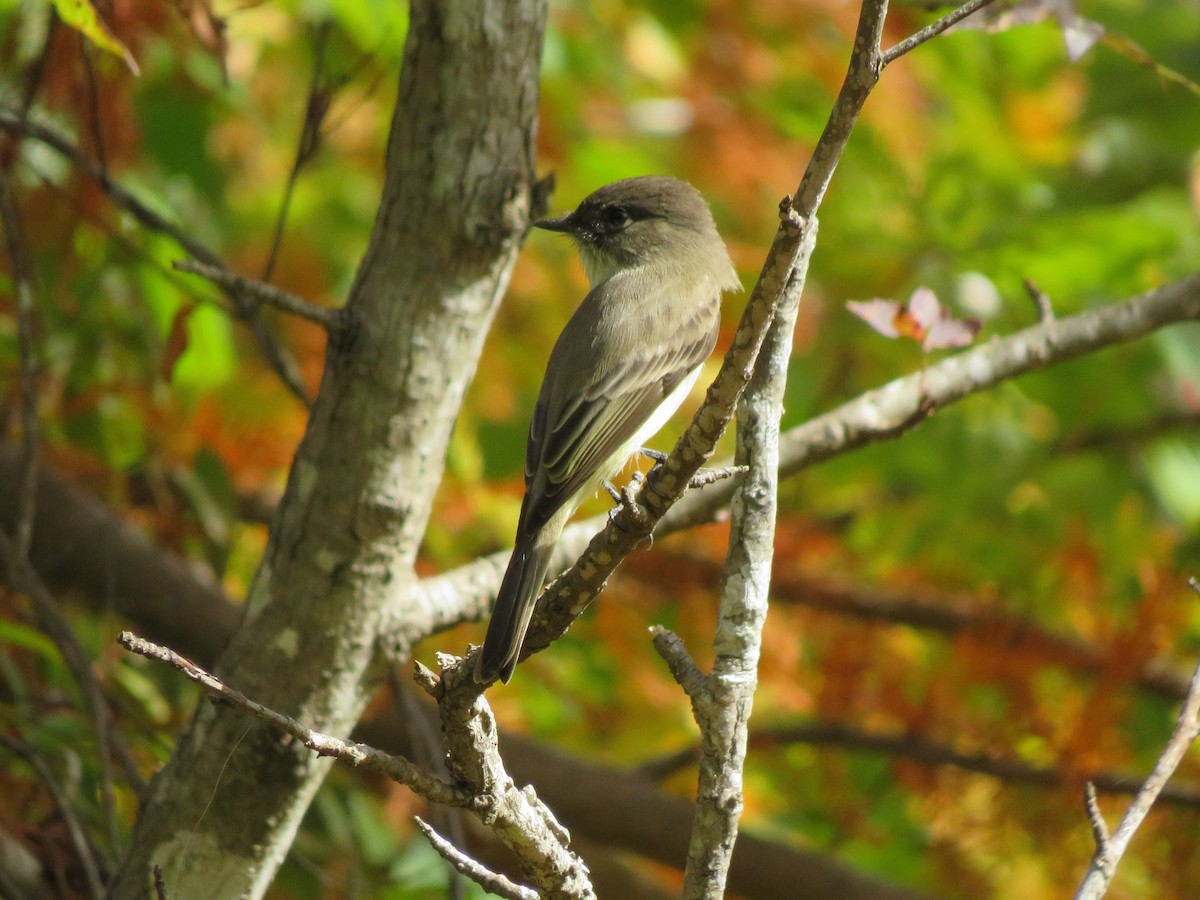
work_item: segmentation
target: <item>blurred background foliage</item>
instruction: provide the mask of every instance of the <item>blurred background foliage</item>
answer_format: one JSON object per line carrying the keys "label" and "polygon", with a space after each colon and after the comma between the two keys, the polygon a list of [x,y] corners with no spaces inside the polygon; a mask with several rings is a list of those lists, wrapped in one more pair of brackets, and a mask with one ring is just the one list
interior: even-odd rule
{"label": "blurred background foliage", "polygon": [[[1148,769],[1173,723],[1175,701],[1133,683],[1151,660],[1186,672],[1200,651],[1200,608],[1185,582],[1200,566],[1200,323],[1021,378],[936,415],[913,433],[816,467],[784,483],[776,562],[780,588],[768,623],[753,730],[817,721],[923,740],[1061,771],[1063,787],[1033,787],[890,755],[780,738],[755,744],[748,763],[746,827],[946,896],[1051,897],[1076,883],[1093,849],[1079,794],[1085,772]],[[881,338],[843,308],[845,300],[905,297],[927,284],[955,311],[983,319],[982,341],[1032,324],[1036,313],[1021,283],[1032,279],[1062,315],[1111,303],[1194,271],[1200,258],[1200,96],[1107,44],[1069,62],[1061,29],[1047,22],[995,32],[957,29],[889,68],[859,125],[822,210],[820,238],[797,328],[785,428],[929,362],[917,344]],[[101,2],[96,7],[141,71],[57,21],[50,3],[0,2],[1,102],[61,131],[154,209],[217,252],[234,270],[273,282],[314,301],[335,305],[345,298],[374,217],[407,11],[392,0]],[[95,182],[36,142],[4,139],[2,163],[12,175],[35,271],[39,418],[45,464],[94,492],[169,550],[212,572],[236,599],[246,590],[306,415],[209,287],[170,268],[183,251],[112,204]],[[775,228],[778,198],[795,188],[843,74],[858,5],[830,0],[739,2],[555,2],[544,54],[540,160],[559,180],[552,208],[565,211],[599,183],[661,171],[689,179],[707,195],[748,288]],[[594,611],[491,698],[503,725],[614,766],[636,766],[695,741],[689,707],[645,639],[647,624],[666,623],[707,661],[726,529],[720,523],[665,540],[629,560]],[[457,428],[421,568],[435,574],[509,545],[519,503],[524,435],[549,347],[586,285],[567,242],[537,232],[522,255]],[[446,872],[408,822],[418,805],[403,792],[335,771],[307,818],[276,896],[442,897]],[[4,725],[59,766],[103,844],[93,738],[64,667],[9,594],[0,627]],[[168,752],[194,701],[180,679],[125,659],[111,644],[118,620],[76,610],[71,619],[95,658],[147,774]],[[1125,860],[1112,897],[1191,897],[1200,878],[1200,811],[1193,805],[1154,812]],[[1193,82],[1200,79],[1200,9],[1188,0],[1096,0],[1080,12]],[[54,829],[54,807],[24,763],[5,761],[0,824],[21,835]],[[813,607],[819,593],[896,597],[900,607],[951,609],[969,624],[955,631],[924,627],[896,614]],[[20,439],[15,306],[7,267],[0,283],[4,436]],[[309,324],[270,317],[312,392],[321,376],[323,336]],[[1100,663],[1087,673],[1023,634],[1045,632],[1086,643]],[[889,43],[928,22],[928,9],[899,3],[888,18]],[[482,631],[474,625],[429,641],[419,655],[461,650]],[[319,112],[318,138],[298,157],[307,109]],[[665,783],[687,795],[694,773],[682,768]],[[135,803],[123,793],[119,829],[128,829]],[[726,344],[743,299],[727,300]],[[295,173],[277,254],[271,245]],[[1194,759],[1177,777],[1200,781]]]}

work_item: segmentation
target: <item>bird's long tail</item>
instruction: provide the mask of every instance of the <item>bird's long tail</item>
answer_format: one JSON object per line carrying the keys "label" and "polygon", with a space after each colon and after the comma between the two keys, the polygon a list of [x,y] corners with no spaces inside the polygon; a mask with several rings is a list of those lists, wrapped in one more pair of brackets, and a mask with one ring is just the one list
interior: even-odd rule
{"label": "bird's long tail", "polygon": [[544,529],[517,543],[497,595],[482,650],[478,658],[474,677],[477,682],[484,683],[498,676],[503,683],[507,683],[513,674],[536,601],[546,576],[555,542]]}

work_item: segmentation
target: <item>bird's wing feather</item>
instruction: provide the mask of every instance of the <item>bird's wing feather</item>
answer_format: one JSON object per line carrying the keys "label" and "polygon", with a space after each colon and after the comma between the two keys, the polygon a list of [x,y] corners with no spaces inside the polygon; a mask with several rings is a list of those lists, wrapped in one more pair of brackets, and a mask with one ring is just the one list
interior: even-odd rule
{"label": "bird's wing feather", "polygon": [[[697,309],[697,320],[675,330],[670,341],[648,349],[640,332],[646,322],[640,317],[602,318],[604,292],[611,283],[605,283],[594,289],[563,332],[563,338],[573,329],[591,331],[591,351],[588,359],[571,360],[563,373],[556,372],[557,345],[531,424],[526,459],[526,492],[519,531],[528,534],[539,528],[584,487],[610,474],[599,469],[630,440],[680,382],[710,355],[716,336],[715,300],[711,310]],[[621,362],[605,374],[597,372],[593,360],[620,356]],[[642,309],[652,308],[655,297],[644,297]],[[587,342],[574,341],[566,346],[588,346]],[[560,383],[551,383],[557,374],[562,376]]]}

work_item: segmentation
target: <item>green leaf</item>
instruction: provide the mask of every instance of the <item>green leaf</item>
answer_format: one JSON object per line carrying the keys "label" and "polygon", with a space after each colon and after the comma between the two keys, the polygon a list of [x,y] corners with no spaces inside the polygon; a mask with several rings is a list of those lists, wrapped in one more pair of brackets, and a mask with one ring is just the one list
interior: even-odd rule
{"label": "green leaf", "polygon": [[59,16],[64,22],[82,33],[97,46],[122,58],[135,76],[140,74],[139,67],[127,47],[114,35],[88,0],[51,0],[57,11]]}

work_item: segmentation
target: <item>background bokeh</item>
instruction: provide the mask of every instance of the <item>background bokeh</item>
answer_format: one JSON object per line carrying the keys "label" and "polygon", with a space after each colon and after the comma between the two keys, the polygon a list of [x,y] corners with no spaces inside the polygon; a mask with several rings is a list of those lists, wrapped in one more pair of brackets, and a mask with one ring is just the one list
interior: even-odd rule
{"label": "background bokeh", "polygon": [[[946,897],[1058,897],[1077,883],[1093,850],[1080,785],[1096,770],[1147,771],[1170,731],[1178,701],[1136,683],[1151,661],[1187,673],[1200,653],[1200,600],[1185,585],[1200,568],[1200,324],[1190,324],[1018,379],[934,416],[911,433],[820,465],[784,483],[775,562],[779,585],[767,626],[748,768],[745,827]],[[1107,38],[1073,63],[1054,23],[946,34],[890,67],[868,104],[822,209],[819,241],[796,331],[784,426],[794,425],[946,354],[877,335],[844,308],[845,300],[904,299],[926,284],[956,313],[983,319],[982,342],[1036,321],[1023,281],[1035,282],[1061,316],[1115,302],[1195,271],[1200,255],[1200,14],[1190,1],[1098,0],[1080,11],[1107,29]],[[382,0],[96,4],[142,73],[57,22],[45,2],[0,2],[0,99],[17,110],[35,83],[30,115],[55,126],[151,206],[250,276],[264,274],[311,95],[324,107],[319,142],[297,170],[271,280],[308,299],[337,306],[346,296],[374,218],[405,25],[404,6]],[[1,163],[12,174],[35,270],[39,414],[45,464],[93,493],[240,598],[253,574],[306,415],[205,282],[170,269],[181,248],[116,208],[94,182],[37,143],[4,141]],[[778,198],[795,189],[843,74],[858,7],[836,0],[565,2],[553,3],[545,49],[539,148],[542,172],[558,176],[552,209],[563,212],[600,183],[656,171],[690,179],[707,196],[748,288],[774,231]],[[719,523],[663,540],[628,560],[592,612],[492,698],[502,725],[611,766],[637,767],[696,740],[688,705],[648,643],[647,625],[665,623],[706,663],[727,529]],[[458,424],[420,566],[432,575],[509,545],[519,505],[525,432],[549,346],[587,286],[567,241],[537,232],[527,242]],[[439,897],[446,870],[409,823],[419,805],[404,791],[334,770],[273,890],[277,896]],[[99,836],[93,737],[57,654],[6,594],[0,607],[0,720],[68,773]],[[195,701],[178,677],[129,661],[110,640],[122,623],[110,614],[74,609],[71,619],[94,656],[147,773],[168,753]],[[1200,882],[1200,805],[1161,804],[1132,845],[1111,897],[1189,897]],[[1060,785],[1044,787],[786,735],[784,727],[816,722],[920,740],[1058,772]],[[20,762],[0,766],[0,824],[15,832],[53,827],[53,805]],[[8,442],[20,436],[15,307],[7,268],[0,278],[0,419]],[[324,336],[308,323],[270,318],[312,391],[320,379]],[[888,17],[888,43],[929,21],[928,11],[900,3]],[[481,639],[475,624],[425,642],[422,660]],[[962,628],[926,628],[904,610],[952,610]],[[1099,662],[1083,667],[1044,635],[1077,641]],[[722,346],[727,345],[744,298],[729,297]],[[687,796],[695,774],[684,766],[665,781]],[[1101,806],[1114,820],[1127,801],[1104,798]],[[891,601],[849,609],[854,596]],[[1200,781],[1194,758],[1177,777]]]}

